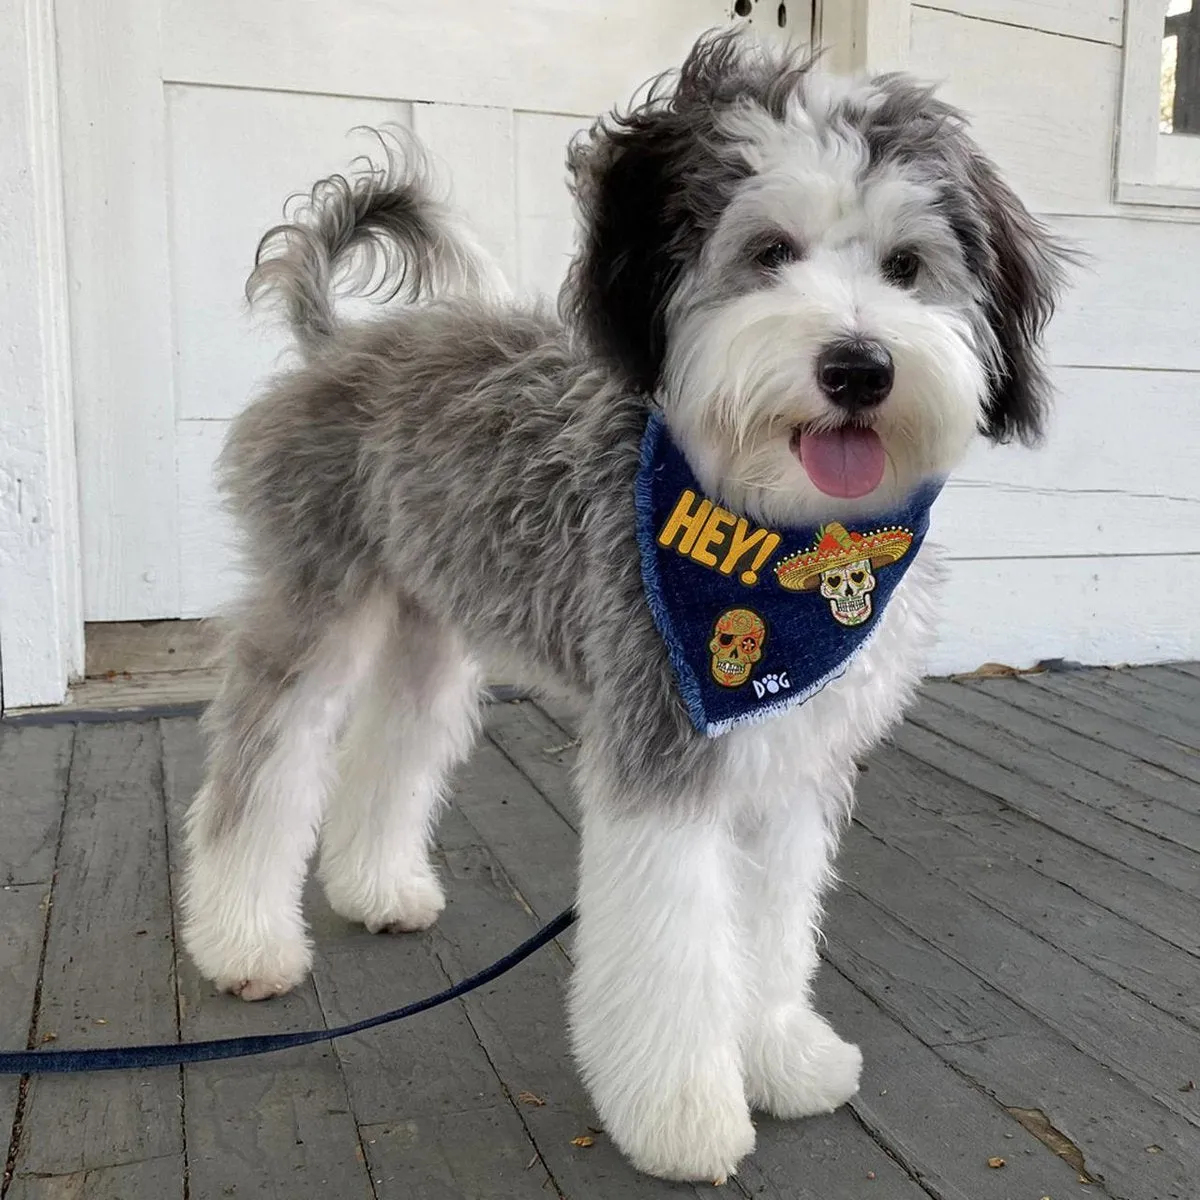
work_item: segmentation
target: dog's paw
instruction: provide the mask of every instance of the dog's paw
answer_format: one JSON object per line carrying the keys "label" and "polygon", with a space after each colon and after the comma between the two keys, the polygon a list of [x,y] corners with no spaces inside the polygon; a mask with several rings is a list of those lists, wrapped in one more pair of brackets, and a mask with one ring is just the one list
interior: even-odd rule
{"label": "dog's paw", "polygon": [[248,1002],[252,1002],[271,999],[284,994],[291,990],[304,978],[302,974],[299,979],[290,979],[278,977],[271,977],[251,979],[224,979],[216,981],[218,988]]}
{"label": "dog's paw", "polygon": [[654,1087],[651,1093],[602,1106],[602,1121],[614,1142],[638,1170],[663,1179],[721,1184],[735,1172],[740,1161],[754,1149],[755,1133],[739,1078],[724,1074],[707,1078],[697,1075],[678,1088]]}
{"label": "dog's paw", "polygon": [[311,967],[312,957],[311,949],[306,939],[281,941],[259,947],[205,946],[198,952],[193,938],[187,947],[199,971],[204,977],[213,981],[218,990],[230,993],[247,1001],[258,1001],[282,995],[290,991],[305,979]]}
{"label": "dog's paw", "polygon": [[765,1014],[745,1053],[744,1069],[748,1099],[753,1108],[787,1119],[829,1113],[848,1101],[858,1090],[862,1066],[862,1053],[856,1045],[842,1040],[819,1014],[797,1004]]}
{"label": "dog's paw", "polygon": [[445,896],[439,881],[432,871],[411,875],[401,880],[391,880],[384,886],[367,886],[361,881],[346,880],[328,875],[324,877],[325,893],[332,909],[345,919],[364,925],[370,933],[405,933],[423,930],[433,925],[445,907]]}

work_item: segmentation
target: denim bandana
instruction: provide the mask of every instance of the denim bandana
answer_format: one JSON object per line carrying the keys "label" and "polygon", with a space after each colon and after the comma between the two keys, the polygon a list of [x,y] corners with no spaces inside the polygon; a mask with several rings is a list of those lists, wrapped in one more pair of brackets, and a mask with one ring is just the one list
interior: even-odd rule
{"label": "denim bandana", "polygon": [[761,527],[707,499],[658,414],[653,414],[646,429],[636,487],[637,526],[644,591],[656,625],[666,645],[677,686],[696,729],[714,738],[739,725],[757,722],[803,702],[841,675],[871,638],[891,595],[917,554],[928,530],[930,508],[945,482],[932,479],[913,492],[902,505],[864,521],[795,527]]}

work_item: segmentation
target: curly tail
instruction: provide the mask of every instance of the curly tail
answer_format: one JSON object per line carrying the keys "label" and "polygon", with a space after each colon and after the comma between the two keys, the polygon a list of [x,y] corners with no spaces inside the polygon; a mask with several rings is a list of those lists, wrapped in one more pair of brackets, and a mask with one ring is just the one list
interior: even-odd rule
{"label": "curly tail", "polygon": [[384,302],[401,295],[410,303],[446,295],[474,295],[490,299],[506,298],[510,291],[499,267],[456,214],[435,195],[428,157],[416,137],[404,130],[388,130],[388,138],[376,130],[386,158],[383,166],[361,158],[361,169],[349,179],[339,174],[316,183],[306,203],[295,210],[290,221],[268,230],[258,245],[254,269],[246,283],[246,296],[252,305],[269,294],[280,301],[301,347],[310,355],[319,353],[339,331],[333,302],[338,288],[360,295],[381,295]]}

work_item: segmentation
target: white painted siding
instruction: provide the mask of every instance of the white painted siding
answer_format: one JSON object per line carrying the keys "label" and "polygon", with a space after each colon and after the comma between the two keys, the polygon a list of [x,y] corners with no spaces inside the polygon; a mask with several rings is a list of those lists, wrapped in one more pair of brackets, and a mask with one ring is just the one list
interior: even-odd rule
{"label": "white painted siding", "polygon": [[1200,627],[1191,600],[1200,581],[1200,348],[1193,329],[1200,304],[1200,213],[1175,212],[1172,219],[1114,203],[1112,165],[1120,88],[1123,5],[1115,0],[924,0],[911,8],[910,70],[944,82],[944,94],[973,115],[976,132],[1027,203],[1091,256],[1050,330],[1049,344],[1060,396],[1049,438],[1039,450],[979,447],[939,504],[935,529],[954,559],[942,644],[934,668],[955,671],[989,660],[1024,666],[1051,656],[1091,662],[1149,661],[1200,656]]}

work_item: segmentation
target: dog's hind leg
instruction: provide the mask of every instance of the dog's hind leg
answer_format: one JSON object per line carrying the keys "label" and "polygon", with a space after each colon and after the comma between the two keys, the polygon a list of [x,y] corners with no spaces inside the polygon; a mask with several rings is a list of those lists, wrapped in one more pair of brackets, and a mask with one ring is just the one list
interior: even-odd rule
{"label": "dog's hind leg", "polygon": [[207,777],[187,816],[187,863],[182,900],[184,944],[203,976],[246,1000],[257,1000],[283,993],[303,979],[311,963],[311,948],[301,910],[301,893],[333,771],[336,740],[350,702],[395,624],[395,601],[377,593],[329,612],[297,613],[295,606],[265,588],[245,606],[231,633],[225,680],[205,719],[209,748]]}
{"label": "dog's hind leg", "polygon": [[481,691],[480,673],[457,632],[405,604],[354,712],[343,746],[341,774],[321,834],[320,877],[332,908],[347,919],[364,924],[371,932],[399,932],[423,929],[435,922],[445,901],[430,858],[433,828],[449,771],[466,757],[477,733]]}

